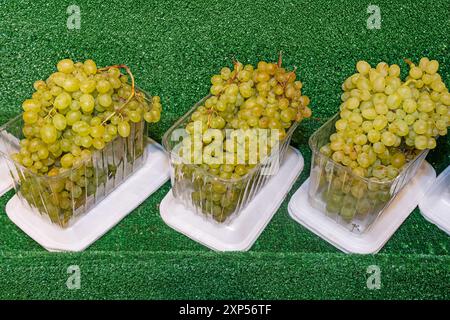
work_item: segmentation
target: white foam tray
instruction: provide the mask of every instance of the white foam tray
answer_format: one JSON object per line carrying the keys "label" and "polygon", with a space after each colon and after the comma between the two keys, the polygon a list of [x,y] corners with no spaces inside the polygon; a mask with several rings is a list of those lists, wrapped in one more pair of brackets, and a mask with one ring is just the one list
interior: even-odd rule
{"label": "white foam tray", "polygon": [[249,250],[270,221],[303,169],[304,161],[300,152],[291,147],[287,151],[285,160],[280,167],[279,172],[273,177],[268,182],[253,199],[230,224],[220,224],[212,222],[201,215],[186,207],[174,198],[171,189],[162,202],[160,206],[160,214],[165,223],[177,231],[198,242],[216,251],[245,251]]}
{"label": "white foam tray", "polygon": [[28,235],[42,246],[49,251],[83,251],[112,228],[132,211],[169,179],[169,164],[168,159],[161,145],[150,139],[147,149],[148,156],[145,164],[104,199],[71,226],[63,229],[54,224],[50,223],[49,219],[42,216],[22,201],[16,195],[7,203],[6,212],[9,218]]}
{"label": "white foam tray", "polygon": [[419,204],[419,208],[425,219],[434,224],[449,235],[450,235],[450,165],[440,174],[422,199]]}
{"label": "white foam tray", "polygon": [[290,214],[293,219],[305,227],[337,248],[347,253],[368,254],[377,253],[385,244],[419,203],[419,201],[424,195],[426,191],[435,179],[436,175],[435,171],[430,164],[425,161],[414,178],[403,189],[384,211],[382,215],[378,218],[368,230],[362,234],[355,234],[337,223],[318,210],[311,206],[308,199],[308,195],[309,179],[307,179],[293,196],[290,201],[288,209]]}

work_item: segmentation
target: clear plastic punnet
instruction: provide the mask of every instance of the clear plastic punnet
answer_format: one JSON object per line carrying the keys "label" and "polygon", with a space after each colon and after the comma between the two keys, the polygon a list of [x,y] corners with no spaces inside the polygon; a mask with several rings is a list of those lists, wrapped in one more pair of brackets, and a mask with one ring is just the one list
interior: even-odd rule
{"label": "clear plastic punnet", "polygon": [[76,220],[98,204],[132,174],[143,165],[147,156],[146,147],[147,126],[145,122],[135,123],[130,123],[131,129],[130,135],[126,138],[118,137],[106,144],[103,150],[93,152],[91,159],[86,159],[76,166],[55,176],[38,175],[12,159],[11,155],[18,152],[20,148],[19,141],[24,138],[22,131],[23,125],[22,115],[20,115],[10,121],[0,128],[0,156],[6,160],[7,166],[14,182],[16,193],[20,200],[25,203],[35,212],[47,218],[53,223],[63,228],[71,226]]}
{"label": "clear plastic punnet", "polygon": [[429,150],[425,150],[417,154],[412,161],[408,162],[402,169],[399,175],[395,179],[381,181],[356,175],[352,170],[336,162],[320,152],[320,148],[329,142],[330,135],[335,132],[335,122],[340,118],[338,113],[313,134],[308,141],[312,152],[312,158],[308,197],[310,204],[328,217],[356,234],[366,232],[389,204],[418,171]]}
{"label": "clear plastic punnet", "polygon": [[296,121],[287,131],[286,136],[279,143],[264,159],[245,174],[239,178],[231,179],[224,179],[210,173],[199,164],[186,163],[180,156],[178,152],[181,139],[174,139],[174,131],[179,130],[184,130],[192,115],[210,96],[206,96],[201,100],[166,132],[163,139],[163,146],[169,154],[170,161],[172,190],[174,198],[198,214],[213,222],[221,224],[230,222],[241,212],[277,171],[278,167],[283,161],[293,133],[298,125]]}

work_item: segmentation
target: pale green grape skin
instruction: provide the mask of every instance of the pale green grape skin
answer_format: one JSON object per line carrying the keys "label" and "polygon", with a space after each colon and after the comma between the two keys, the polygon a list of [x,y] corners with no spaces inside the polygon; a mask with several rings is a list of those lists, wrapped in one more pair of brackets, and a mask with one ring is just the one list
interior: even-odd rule
{"label": "pale green grape skin", "polygon": [[33,124],[37,122],[38,120],[38,114],[36,112],[32,111],[25,111],[23,114],[23,119],[26,124]]}
{"label": "pale green grape skin", "polygon": [[58,72],[59,71],[68,74],[72,73],[74,69],[74,62],[70,59],[64,59],[60,61],[59,61],[57,65]]}
{"label": "pale green grape skin", "polygon": [[97,82],[97,86],[96,87],[97,91],[101,94],[107,93],[111,88],[111,84],[106,80],[101,80]]}
{"label": "pale green grape skin", "polygon": [[65,116],[61,114],[57,114],[53,116],[52,121],[52,122],[54,126],[57,130],[62,131],[67,127],[67,121]]}
{"label": "pale green grape skin", "polygon": [[100,105],[104,107],[108,107],[112,105],[112,100],[111,95],[110,95],[106,93],[102,93],[104,94],[99,94],[97,98]]}
{"label": "pale green grape skin", "polygon": [[57,110],[62,110],[68,108],[72,101],[72,99],[71,95],[66,92],[62,92],[55,98],[54,103],[55,108],[59,109]]}
{"label": "pale green grape skin", "polygon": [[83,112],[87,113],[91,113],[94,109],[95,104],[95,100],[93,96],[91,94],[85,93],[79,99],[79,103],[81,108]]}
{"label": "pale green grape skin", "polygon": [[117,127],[118,133],[120,136],[125,138],[129,136],[130,134],[131,129],[129,123],[124,121],[120,121],[122,122],[119,122]]}
{"label": "pale green grape skin", "polygon": [[55,127],[53,125],[47,124],[48,125],[44,125],[40,130],[41,140],[47,144],[51,144],[57,141],[57,131]]}
{"label": "pale green grape skin", "polygon": [[61,159],[61,166],[64,168],[68,168],[72,167],[74,160],[74,156],[72,154],[68,153],[69,154],[65,154]]}
{"label": "pale green grape skin", "polygon": [[72,76],[67,76],[63,84],[63,87],[65,91],[70,92],[76,92],[80,87],[80,83],[78,79]]}

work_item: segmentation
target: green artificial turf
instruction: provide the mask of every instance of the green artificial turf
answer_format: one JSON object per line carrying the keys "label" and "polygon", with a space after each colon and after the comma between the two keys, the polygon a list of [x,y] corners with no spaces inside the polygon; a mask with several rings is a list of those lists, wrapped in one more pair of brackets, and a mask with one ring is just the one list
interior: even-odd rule
{"label": "green artificial turf", "polygon": [[[375,1],[381,10],[382,24],[380,30],[368,30],[366,26],[368,1],[355,0],[347,1],[241,1],[174,0],[166,1],[81,0],[73,1],[18,1],[0,0],[0,125],[19,113],[21,101],[30,96],[33,82],[50,74],[59,59],[67,57],[77,60],[92,58],[102,65],[124,63],[130,66],[140,87],[162,98],[164,110],[162,121],[151,128],[151,136],[159,140],[172,123],[208,92],[210,75],[231,62],[234,57],[245,63],[255,63],[260,59],[275,60],[280,49],[284,52],[284,65],[290,67],[297,66],[304,85],[303,92],[311,97],[314,118],[302,123],[294,135],[292,144],[300,150],[305,158],[305,169],[277,213],[248,253],[214,253],[166,226],[159,216],[158,205],[171,186],[167,183],[113,229],[82,254],[49,254],[8,220],[4,210],[6,204],[13,194],[12,190],[0,199],[0,298],[131,298],[272,298],[437,299],[450,298],[450,241],[446,234],[425,220],[416,209],[378,254],[365,256],[345,255],[289,218],[287,210],[288,200],[309,175],[310,152],[306,140],[324,121],[337,111],[342,81],[354,71],[355,61],[365,59],[372,63],[383,61],[404,65],[402,58],[418,59],[423,56],[438,59],[442,66],[440,73],[450,87],[450,67],[449,44],[450,25],[448,0],[430,1]],[[450,164],[450,139],[440,138],[438,148],[429,154],[428,160],[439,173]],[[75,3],[81,7],[81,30],[67,30],[67,6]],[[81,290],[67,290],[67,268],[70,264],[81,267]],[[367,269],[371,265],[378,265],[382,271],[380,291],[366,288]]]}

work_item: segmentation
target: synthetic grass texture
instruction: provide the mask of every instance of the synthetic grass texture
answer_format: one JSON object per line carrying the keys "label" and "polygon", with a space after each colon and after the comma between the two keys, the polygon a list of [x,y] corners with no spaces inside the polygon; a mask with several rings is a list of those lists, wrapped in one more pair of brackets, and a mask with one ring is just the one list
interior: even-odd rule
{"label": "synthetic grass texture", "polygon": [[[19,113],[21,102],[31,94],[33,82],[50,74],[58,60],[69,57],[75,60],[94,59],[100,66],[124,63],[131,67],[140,87],[162,97],[164,111],[162,121],[151,128],[151,136],[159,141],[169,127],[197,101],[207,94],[210,76],[235,58],[245,63],[255,63],[261,59],[275,61],[280,50],[284,51],[284,65],[289,68],[297,66],[304,85],[303,93],[311,97],[314,118],[303,122],[294,134],[292,144],[300,150],[305,158],[305,169],[273,219],[248,253],[215,253],[167,227],[160,218],[158,205],[171,186],[167,183],[113,229],[82,254],[48,253],[9,221],[3,210],[13,194],[12,190],[0,199],[0,298],[36,299],[41,298],[115,298],[142,299],[165,298],[260,298],[315,299],[319,298],[354,299],[429,299],[450,298],[450,241],[446,233],[424,220],[417,208],[376,256],[345,255],[289,218],[287,211],[288,200],[309,175],[310,152],[307,141],[312,132],[337,111],[342,81],[353,72],[356,61],[363,59],[375,64],[381,61],[400,64],[406,71],[402,58],[417,60],[423,56],[438,59],[441,65],[440,73],[449,87],[450,80],[449,33],[449,1],[377,1],[382,17],[381,29],[369,30],[366,26],[368,1],[206,1],[102,1],[98,0],[58,1],[12,1],[0,0],[0,125]],[[450,164],[449,137],[439,139],[437,149],[431,152],[427,159],[439,173]],[[67,30],[67,6],[77,4],[81,11],[81,29]],[[381,271],[381,290],[369,290],[366,284],[369,265],[378,265]],[[69,290],[66,285],[69,265],[80,265],[81,289]]]}

